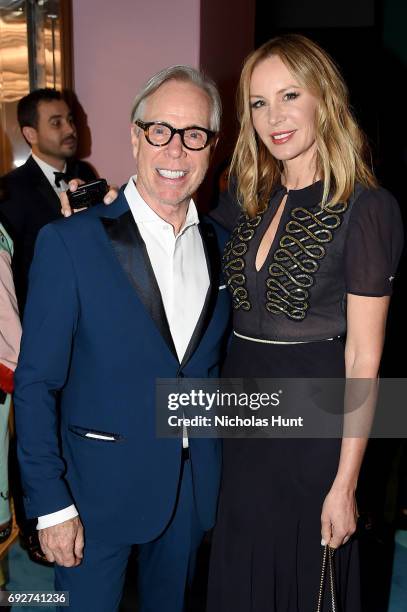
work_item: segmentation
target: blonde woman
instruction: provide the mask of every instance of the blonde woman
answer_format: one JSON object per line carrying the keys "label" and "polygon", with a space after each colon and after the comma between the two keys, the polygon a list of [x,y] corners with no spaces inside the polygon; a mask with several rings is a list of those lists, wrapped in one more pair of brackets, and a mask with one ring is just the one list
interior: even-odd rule
{"label": "blonde woman", "polygon": [[[224,253],[224,272],[233,297],[234,317],[234,338],[222,373],[227,377],[333,377],[374,378],[378,375],[390,296],[403,239],[398,205],[390,194],[378,186],[368,162],[365,140],[350,111],[346,86],[329,56],[313,42],[297,34],[271,40],[249,56],[243,69],[239,89],[240,132],[233,157],[231,175],[236,178],[235,193],[242,213]],[[359,589],[355,491],[366,442],[363,438],[334,439],[237,439],[224,441],[223,478],[211,561],[208,612],[310,612],[316,609],[320,582],[322,551],[321,541],[334,549],[336,612],[360,612]]]}

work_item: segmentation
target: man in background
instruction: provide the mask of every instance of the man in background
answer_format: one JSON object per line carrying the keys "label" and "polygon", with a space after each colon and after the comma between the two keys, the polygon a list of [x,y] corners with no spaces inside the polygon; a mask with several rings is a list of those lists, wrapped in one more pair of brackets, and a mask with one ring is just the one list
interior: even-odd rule
{"label": "man in background", "polygon": [[3,195],[0,200],[0,218],[11,237],[14,243],[13,273],[20,313],[23,314],[27,290],[28,274],[34,251],[34,245],[39,231],[44,225],[61,217],[60,193],[68,188],[68,182],[71,177],[77,177],[87,182],[97,178],[93,170],[87,163],[75,159],[78,140],[71,109],[60,92],[53,89],[46,88],[33,91],[19,101],[17,109],[18,120],[23,136],[31,148],[31,154],[26,162],[3,177],[2,182]]}

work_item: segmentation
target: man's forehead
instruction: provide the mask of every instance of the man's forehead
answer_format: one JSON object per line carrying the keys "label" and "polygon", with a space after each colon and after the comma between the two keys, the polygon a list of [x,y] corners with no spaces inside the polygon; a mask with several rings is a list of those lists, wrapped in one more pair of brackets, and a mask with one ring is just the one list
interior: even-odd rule
{"label": "man's forehead", "polygon": [[48,118],[52,116],[66,116],[72,114],[72,111],[64,100],[43,100],[38,103],[38,107],[37,107],[39,115],[44,118]]}
{"label": "man's forehead", "polygon": [[209,97],[206,92],[196,85],[190,82],[171,80],[163,84],[152,94],[146,99],[145,104],[144,120],[171,120],[201,125],[208,124],[210,116],[211,102]]}

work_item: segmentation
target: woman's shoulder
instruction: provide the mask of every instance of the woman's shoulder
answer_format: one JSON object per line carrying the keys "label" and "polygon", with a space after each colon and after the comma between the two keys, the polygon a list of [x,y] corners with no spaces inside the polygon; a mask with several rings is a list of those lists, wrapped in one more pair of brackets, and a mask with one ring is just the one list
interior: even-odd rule
{"label": "woman's shoulder", "polygon": [[369,188],[357,183],[355,186],[354,194],[350,201],[351,205],[351,224],[355,223],[371,225],[385,225],[389,228],[399,229],[403,226],[400,208],[398,202],[392,193],[384,187]]}
{"label": "woman's shoulder", "polygon": [[399,205],[396,199],[392,193],[382,186],[372,187],[367,187],[359,183],[356,183],[354,193],[354,206],[363,207],[369,207],[378,209],[379,212],[382,209],[399,209]]}

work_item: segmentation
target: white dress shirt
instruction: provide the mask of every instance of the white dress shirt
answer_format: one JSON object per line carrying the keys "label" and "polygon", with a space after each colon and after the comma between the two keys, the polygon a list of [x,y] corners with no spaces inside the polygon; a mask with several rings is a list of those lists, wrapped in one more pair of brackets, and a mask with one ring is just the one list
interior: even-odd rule
{"label": "white dress shirt", "polygon": [[[167,319],[180,364],[181,363],[203,308],[210,282],[202,239],[198,228],[199,220],[195,204],[191,198],[185,222],[179,233],[175,237],[173,227],[150,208],[139,194],[135,184],[136,175],[129,180],[124,193],[145,245],[160,291]],[[38,518],[37,529],[41,529],[61,523],[78,515],[75,504],[67,508]],[[184,429],[183,446],[188,446],[188,440]]]}
{"label": "white dress shirt", "polygon": [[172,225],[161,218],[146,204],[139,194],[135,185],[136,176],[131,178],[124,193],[147,250],[160,291],[167,319],[179,360],[181,362],[202,311],[209,286],[209,277],[202,239],[198,228],[199,220],[194,202],[190,200],[185,223],[176,237]]}
{"label": "white dress shirt", "polygon": [[[48,163],[41,159],[33,153],[31,154],[34,160],[38,165],[46,177],[58,196],[62,191],[66,191],[69,187],[65,180],[60,180],[60,185],[58,188],[55,182],[55,172],[61,172],[60,170],[48,164]],[[62,172],[66,172],[66,162],[62,171]]]}

